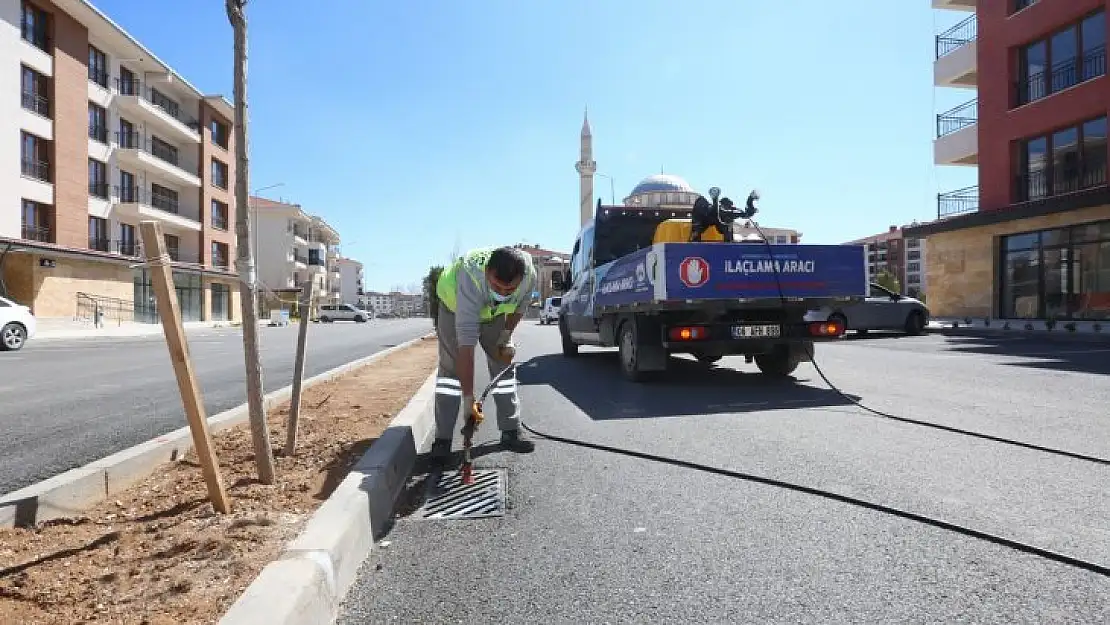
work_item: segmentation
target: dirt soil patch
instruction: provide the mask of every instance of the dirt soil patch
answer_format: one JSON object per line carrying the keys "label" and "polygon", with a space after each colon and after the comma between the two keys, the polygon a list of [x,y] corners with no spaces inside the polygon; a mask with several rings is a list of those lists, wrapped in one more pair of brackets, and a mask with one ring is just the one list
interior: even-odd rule
{"label": "dirt soil patch", "polygon": [[288,401],[269,412],[272,445],[276,453],[277,485],[265,486],[257,483],[249,428],[242,425],[214,435],[222,476],[232,502],[232,514],[217,515],[209,502],[196,456],[191,452],[125,492],[76,518],[50,521],[35,529],[0,529],[0,624],[115,623],[154,625],[216,623],[267,564],[272,561],[303,526],[431,373],[437,358],[436,340],[428,338],[335,380],[307,389],[303,395],[297,454],[293,457],[282,457]]}

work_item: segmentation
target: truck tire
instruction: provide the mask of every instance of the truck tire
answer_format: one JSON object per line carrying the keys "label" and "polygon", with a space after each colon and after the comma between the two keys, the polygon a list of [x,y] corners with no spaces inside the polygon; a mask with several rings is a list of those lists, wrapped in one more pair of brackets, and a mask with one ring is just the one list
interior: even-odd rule
{"label": "truck tire", "polygon": [[659,372],[642,370],[640,364],[640,345],[636,322],[631,319],[621,324],[618,330],[618,339],[619,359],[623,375],[629,381],[638,383],[648,381],[655,378]]}
{"label": "truck tire", "polygon": [[561,340],[562,352],[565,357],[576,357],[579,353],[579,345],[573,342],[566,327],[565,319],[560,318],[559,325]]}
{"label": "truck tire", "polygon": [[771,353],[755,355],[755,362],[762,373],[769,376],[782,377],[790,376],[796,369],[801,361],[801,354],[796,350],[784,345],[778,345]]}

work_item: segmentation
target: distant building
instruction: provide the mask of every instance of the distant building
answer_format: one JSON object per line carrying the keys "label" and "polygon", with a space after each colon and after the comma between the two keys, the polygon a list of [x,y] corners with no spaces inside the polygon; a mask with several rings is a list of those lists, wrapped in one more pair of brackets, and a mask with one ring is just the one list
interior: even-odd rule
{"label": "distant building", "polygon": [[871,279],[883,272],[888,272],[897,278],[901,287],[902,294],[913,297],[917,297],[926,292],[925,273],[923,269],[925,264],[925,247],[921,238],[915,237],[904,237],[903,228],[893,225],[885,232],[848,242],[848,244],[863,245],[867,247],[868,272]]}
{"label": "distant building", "polygon": [[335,260],[339,275],[340,300],[342,303],[355,304],[359,303],[363,296],[363,266],[361,262],[351,258],[338,256]]}

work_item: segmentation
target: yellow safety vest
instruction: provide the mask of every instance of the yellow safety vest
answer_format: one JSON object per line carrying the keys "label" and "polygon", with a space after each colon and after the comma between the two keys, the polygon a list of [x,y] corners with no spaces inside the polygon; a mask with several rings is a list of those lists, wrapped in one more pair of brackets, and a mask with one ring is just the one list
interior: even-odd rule
{"label": "yellow safety vest", "polygon": [[[485,268],[494,249],[473,250],[455,261],[442,272],[437,282],[436,293],[441,303],[454,314],[457,306],[457,282],[460,270],[464,275],[464,279],[471,279],[480,290],[486,288],[481,282],[484,278]],[[492,306],[493,302],[488,302],[480,309],[479,322],[488,322],[498,315],[511,315],[517,310],[517,303],[508,301]]]}

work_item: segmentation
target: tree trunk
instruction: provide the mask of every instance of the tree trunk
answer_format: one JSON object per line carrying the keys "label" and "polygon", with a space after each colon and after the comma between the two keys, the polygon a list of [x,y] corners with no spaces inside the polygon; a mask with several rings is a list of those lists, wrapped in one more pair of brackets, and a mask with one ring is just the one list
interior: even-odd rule
{"label": "tree trunk", "polygon": [[257,333],[258,322],[256,310],[256,276],[253,253],[250,243],[249,198],[248,125],[246,76],[247,70],[247,27],[245,13],[246,0],[226,0],[226,11],[234,32],[234,84],[236,173],[235,192],[237,247],[237,269],[240,277],[241,309],[249,418],[259,482],[269,485],[275,483],[275,467],[263,400],[263,384]]}

